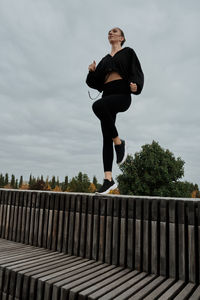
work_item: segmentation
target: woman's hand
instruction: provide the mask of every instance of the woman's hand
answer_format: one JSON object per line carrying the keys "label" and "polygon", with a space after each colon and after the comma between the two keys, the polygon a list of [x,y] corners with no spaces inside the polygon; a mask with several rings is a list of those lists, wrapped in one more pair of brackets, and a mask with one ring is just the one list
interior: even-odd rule
{"label": "woman's hand", "polygon": [[94,60],[93,63],[89,65],[88,69],[89,71],[93,71],[94,72],[96,68],[96,63]]}
{"label": "woman's hand", "polygon": [[138,84],[134,83],[131,82],[130,84],[130,88],[132,92],[137,92],[137,85]]}

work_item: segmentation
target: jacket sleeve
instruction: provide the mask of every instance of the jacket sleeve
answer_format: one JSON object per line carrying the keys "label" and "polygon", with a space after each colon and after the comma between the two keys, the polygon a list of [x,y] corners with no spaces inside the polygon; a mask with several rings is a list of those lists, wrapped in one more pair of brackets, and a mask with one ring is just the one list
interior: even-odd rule
{"label": "jacket sleeve", "polygon": [[132,93],[136,95],[140,94],[143,88],[144,84],[144,74],[142,70],[140,62],[134,50],[132,48],[133,52],[132,50],[131,64],[131,68],[130,81],[137,84],[137,91]]}
{"label": "jacket sleeve", "polygon": [[86,84],[91,88],[99,90],[101,93],[100,86],[97,74],[96,75],[96,71],[89,71],[86,79]]}

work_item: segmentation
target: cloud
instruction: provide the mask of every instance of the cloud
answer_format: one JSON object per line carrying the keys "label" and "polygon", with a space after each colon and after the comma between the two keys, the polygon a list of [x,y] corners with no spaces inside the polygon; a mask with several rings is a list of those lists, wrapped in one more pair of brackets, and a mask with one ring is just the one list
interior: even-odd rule
{"label": "cloud", "polygon": [[[102,139],[99,121],[93,113],[91,106],[93,102],[88,97],[85,81],[89,64],[95,59],[98,63],[102,57],[111,50],[107,38],[108,30],[114,26],[119,26],[124,30],[127,41],[125,45],[134,48],[141,62],[145,75],[145,84],[143,92],[140,96],[132,96],[132,104],[128,111],[117,116],[117,125],[120,136],[125,138],[129,145],[129,151],[133,154],[141,150],[142,145],[156,140],[164,147],[172,151],[176,157],[181,156],[185,161],[185,180],[200,184],[198,171],[200,167],[198,157],[200,145],[199,134],[199,102],[198,98],[199,74],[199,41],[198,37],[200,32],[199,1],[188,2],[175,0],[170,5],[165,1],[145,0],[98,2],[90,0],[69,2],[63,1],[37,1],[23,0],[19,2],[2,0],[0,4],[0,36],[1,40],[0,55],[0,104],[1,172],[13,173],[17,176],[23,175],[28,177],[31,172],[36,176],[40,175],[75,176],[81,170],[91,177],[95,174],[101,182],[103,176],[102,153]],[[121,172],[113,161],[113,177]],[[90,89],[92,95],[96,96],[98,92]]]}

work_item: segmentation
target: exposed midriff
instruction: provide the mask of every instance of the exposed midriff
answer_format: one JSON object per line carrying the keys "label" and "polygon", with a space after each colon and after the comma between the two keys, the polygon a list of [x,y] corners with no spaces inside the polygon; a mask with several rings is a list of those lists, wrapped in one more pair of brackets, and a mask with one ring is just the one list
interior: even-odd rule
{"label": "exposed midriff", "polygon": [[120,75],[120,74],[114,71],[109,73],[108,73],[105,78],[105,82],[103,83],[107,83],[114,80],[123,79]]}

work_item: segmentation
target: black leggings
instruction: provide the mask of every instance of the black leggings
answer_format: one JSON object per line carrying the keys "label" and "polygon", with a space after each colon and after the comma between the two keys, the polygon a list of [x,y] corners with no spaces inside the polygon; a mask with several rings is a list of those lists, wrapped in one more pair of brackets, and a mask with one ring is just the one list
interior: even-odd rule
{"label": "black leggings", "polygon": [[100,119],[101,123],[101,127],[103,136],[103,159],[104,171],[112,171],[113,155],[113,141],[112,139],[118,137],[118,132],[115,125],[116,117],[117,113],[126,111],[129,107],[131,103],[131,97],[129,83],[122,79],[118,79],[120,80],[115,80],[104,84],[103,94],[101,99],[98,100],[93,103],[92,108],[96,116]]}

